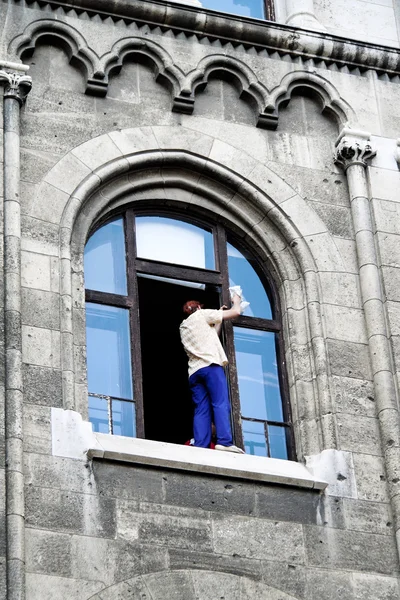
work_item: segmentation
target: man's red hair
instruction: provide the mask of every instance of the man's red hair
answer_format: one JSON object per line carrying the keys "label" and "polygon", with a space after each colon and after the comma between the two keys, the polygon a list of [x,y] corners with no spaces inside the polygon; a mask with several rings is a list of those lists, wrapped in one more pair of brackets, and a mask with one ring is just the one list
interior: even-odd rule
{"label": "man's red hair", "polygon": [[203,308],[203,306],[199,301],[195,300],[188,300],[183,306],[183,312],[188,316],[195,312],[199,308]]}

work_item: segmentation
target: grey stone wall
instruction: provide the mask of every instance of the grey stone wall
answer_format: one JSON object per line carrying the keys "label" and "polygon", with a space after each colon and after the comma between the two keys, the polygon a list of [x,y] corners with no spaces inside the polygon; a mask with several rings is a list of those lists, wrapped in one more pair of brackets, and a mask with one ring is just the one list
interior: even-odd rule
{"label": "grey stone wall", "polygon": [[[137,598],[246,600],[254,597],[278,600],[302,599],[393,600],[399,597],[395,502],[388,491],[387,468],[376,405],[347,177],[333,161],[334,143],[343,125],[369,131],[378,153],[367,170],[394,370],[399,373],[400,349],[398,323],[398,205],[399,173],[395,157],[400,128],[398,76],[293,54],[272,52],[265,49],[143,24],[19,2],[1,2],[0,9],[1,46],[7,60],[29,63],[34,85],[21,114],[22,304],[26,510],[26,594],[27,600]],[[226,219],[260,249],[260,258],[273,264],[281,301],[298,460],[334,448],[345,458],[349,469],[323,493],[101,461],[87,462],[52,456],[51,407],[72,408],[87,416],[82,250],[88,228],[125,184],[132,202],[161,197],[183,203],[196,202]],[[185,163],[186,189],[159,184],[155,170],[167,181],[168,169],[134,166],[139,152],[153,156],[176,152],[175,175]],[[193,115],[171,111],[182,101],[186,84],[194,99]],[[4,511],[4,463],[0,446],[0,520]],[[276,131],[255,126],[271,116],[279,117]],[[108,79],[107,96],[98,96],[100,83]],[[130,169],[130,189],[125,176],[121,164]],[[0,582],[0,598],[6,598],[5,584]],[[0,534],[0,558],[6,553]],[[124,46],[126,38],[134,38],[131,48]],[[195,89],[193,72],[202,83]],[[0,440],[5,418],[0,414]],[[94,76],[106,68],[106,78]]]}

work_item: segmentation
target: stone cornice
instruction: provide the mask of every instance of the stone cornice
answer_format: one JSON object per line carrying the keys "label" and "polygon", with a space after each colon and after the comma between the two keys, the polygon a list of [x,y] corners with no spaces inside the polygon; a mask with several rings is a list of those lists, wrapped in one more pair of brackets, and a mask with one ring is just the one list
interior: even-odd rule
{"label": "stone cornice", "polygon": [[[159,0],[48,0],[45,5],[55,8],[62,7],[67,11],[74,10],[78,13],[85,12],[91,15],[97,14],[105,18],[121,19],[147,25],[151,28],[159,27],[164,31],[169,30],[194,34],[201,38],[218,39],[224,42],[285,54],[295,57],[301,57],[305,60],[310,59],[365,70],[370,69],[393,76],[400,74],[400,49],[350,40],[338,36],[328,35],[322,32],[310,31],[285,25],[222,13]],[[27,4],[36,4],[36,0],[25,0]]]}

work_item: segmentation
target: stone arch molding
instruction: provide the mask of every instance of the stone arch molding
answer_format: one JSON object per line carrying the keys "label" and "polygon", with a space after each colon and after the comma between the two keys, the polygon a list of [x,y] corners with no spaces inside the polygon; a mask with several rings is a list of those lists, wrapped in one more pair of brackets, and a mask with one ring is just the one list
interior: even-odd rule
{"label": "stone arch molding", "polygon": [[242,95],[252,99],[257,107],[257,127],[269,129],[277,129],[279,117],[279,106],[289,102],[295,89],[307,88],[313,91],[322,102],[323,110],[329,111],[341,126],[356,119],[353,109],[341,96],[333,84],[320,75],[308,70],[294,71],[284,76],[279,85],[270,92],[247,64],[235,57],[224,54],[212,54],[201,59],[195,69],[186,74],[176,65],[167,51],[159,44],[139,36],[122,38],[115,43],[110,51],[100,56],[89,47],[84,37],[77,29],[65,22],[53,19],[42,19],[30,23],[23,32],[12,40],[9,46],[9,54],[14,57],[23,58],[32,54],[39,40],[45,38],[54,40],[64,48],[71,63],[78,65],[84,71],[86,78],[86,93],[106,97],[110,75],[121,70],[127,57],[136,55],[147,58],[154,67],[155,77],[168,82],[171,90],[173,111],[190,114],[194,111],[196,89],[203,88],[207,85],[211,74],[217,71],[234,78],[239,84]]}
{"label": "stone arch molding", "polygon": [[61,296],[62,360],[64,407],[87,414],[84,334],[81,330],[84,322],[83,248],[91,226],[114,208],[127,202],[176,202],[188,209],[190,204],[203,206],[246,238],[270,269],[279,289],[286,335],[286,351],[297,444],[299,456],[316,454],[324,448],[336,448],[336,441],[328,379],[327,355],[322,325],[320,287],[317,265],[309,246],[309,239],[318,237],[324,248],[324,269],[333,271],[344,268],[343,261],[324,223],[299,195],[267,166],[241,149],[208,135],[177,126],[154,126],[111,132],[88,141],[69,152],[50,170],[38,188],[31,210],[31,216],[41,218],[45,206],[51,206],[51,219],[60,226],[59,251],[61,270]]}
{"label": "stone arch molding", "polygon": [[87,600],[112,600],[117,597],[123,600],[165,600],[165,598],[173,598],[185,600],[208,600],[210,595],[228,600],[235,600],[240,596],[240,600],[297,600],[299,599],[263,582],[255,581],[247,577],[226,573],[190,569],[153,573],[137,576],[123,582],[117,583],[92,596]]}

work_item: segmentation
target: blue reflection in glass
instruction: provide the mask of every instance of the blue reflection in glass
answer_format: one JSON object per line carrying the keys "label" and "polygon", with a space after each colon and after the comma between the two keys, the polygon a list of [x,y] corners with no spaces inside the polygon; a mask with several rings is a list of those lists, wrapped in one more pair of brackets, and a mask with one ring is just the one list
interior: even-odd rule
{"label": "blue reflection in glass", "polygon": [[200,0],[202,6],[211,9],[223,12],[256,18],[263,19],[264,17],[264,5],[263,0]]}
{"label": "blue reflection in glass", "polygon": [[117,400],[112,400],[112,412],[113,434],[128,437],[136,437],[135,414],[135,404],[131,402],[125,402]]}
{"label": "blue reflection in glass", "polygon": [[94,431],[100,433],[109,433],[108,403],[106,399],[89,396],[89,421],[92,423]]}
{"label": "blue reflection in glass", "polygon": [[85,279],[85,286],[87,289],[118,294],[127,295],[126,272],[125,245],[123,219],[119,218],[105,225],[96,231],[90,238],[85,247],[84,259]]}
{"label": "blue reflection in glass", "polygon": [[129,314],[126,309],[90,303],[86,303],[87,360],[88,378],[88,386],[89,392],[120,398],[133,399],[130,346],[129,335]]}
{"label": "blue reflection in glass", "polygon": [[242,420],[242,427],[245,450],[247,454],[262,456],[268,456],[265,434],[264,423]]}
{"label": "blue reflection in glass", "polygon": [[270,450],[270,456],[274,458],[284,459],[287,460],[288,458],[286,438],[286,428],[277,426],[268,426],[268,434]]}
{"label": "blue reflection in glass", "polygon": [[230,286],[241,285],[245,300],[250,302],[250,306],[242,313],[246,316],[257,317],[267,319],[272,319],[272,314],[271,305],[267,294],[261,282],[259,277],[250,263],[235,247],[228,243],[227,245],[228,255],[228,266]]}
{"label": "blue reflection in glass", "polygon": [[275,342],[275,334],[271,332],[260,331],[234,327],[234,336],[241,408],[242,416],[279,422],[283,421],[283,413],[277,367],[277,362]]}
{"label": "blue reflection in glass", "polygon": [[213,236],[211,232],[183,221],[158,216],[154,217],[136,217],[136,234],[137,256],[142,258],[176,264],[186,265],[204,269],[215,269]]}

